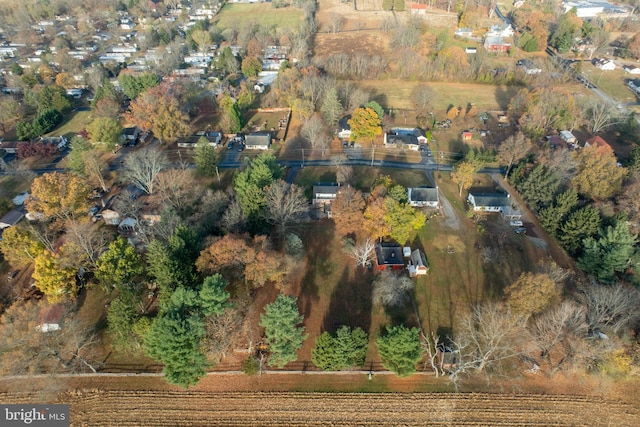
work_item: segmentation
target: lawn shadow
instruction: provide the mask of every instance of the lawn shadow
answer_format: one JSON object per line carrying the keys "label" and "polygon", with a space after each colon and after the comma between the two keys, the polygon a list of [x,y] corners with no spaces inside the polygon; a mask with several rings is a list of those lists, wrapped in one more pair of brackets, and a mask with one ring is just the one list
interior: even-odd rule
{"label": "lawn shadow", "polygon": [[318,301],[319,297],[319,285],[325,277],[331,275],[335,267],[331,259],[331,252],[334,248],[333,243],[335,228],[333,221],[327,220],[321,222],[321,226],[308,229],[305,235],[305,240],[306,250],[309,258],[307,270],[301,282],[300,301],[302,305],[302,314],[309,317],[314,302]]}
{"label": "lawn shadow", "polygon": [[359,327],[365,331],[369,331],[371,324],[372,294],[372,273],[358,266],[355,277],[350,278],[348,269],[345,268],[339,282],[334,289],[324,320],[323,330],[333,333],[342,325],[346,325],[352,328]]}

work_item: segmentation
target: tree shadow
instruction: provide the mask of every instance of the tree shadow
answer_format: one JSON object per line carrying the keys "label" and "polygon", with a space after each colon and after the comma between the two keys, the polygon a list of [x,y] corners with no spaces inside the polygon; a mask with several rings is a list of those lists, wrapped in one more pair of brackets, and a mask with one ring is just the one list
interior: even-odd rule
{"label": "tree shadow", "polygon": [[324,318],[323,330],[333,333],[342,325],[346,325],[353,328],[359,327],[368,332],[371,325],[372,293],[372,273],[360,267],[359,266],[353,278],[349,278],[349,270],[345,268],[339,282],[332,293],[330,303]]}
{"label": "tree shadow", "polygon": [[507,110],[510,102],[515,95],[522,87],[520,86],[503,86],[499,85],[495,87],[495,98],[497,103],[502,110]]}
{"label": "tree shadow", "polygon": [[302,312],[306,317],[310,314],[314,302],[319,299],[319,285],[326,277],[330,275],[335,267],[331,260],[331,256],[332,250],[335,250],[333,242],[333,237],[335,233],[335,226],[332,220],[325,220],[320,222],[318,227],[309,228],[305,236],[306,249],[308,256],[308,260],[306,272],[301,282],[301,290],[299,299],[302,305]]}

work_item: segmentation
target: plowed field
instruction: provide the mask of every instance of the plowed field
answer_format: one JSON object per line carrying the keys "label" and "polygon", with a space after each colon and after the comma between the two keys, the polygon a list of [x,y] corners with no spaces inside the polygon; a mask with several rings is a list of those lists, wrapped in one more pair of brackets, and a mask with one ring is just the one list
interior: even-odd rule
{"label": "plowed field", "polygon": [[[602,398],[559,395],[539,395],[423,393],[405,394],[384,393],[368,394],[344,393],[321,393],[237,392],[225,393],[189,391],[108,391],[93,390],[63,393],[59,396],[61,402],[71,404],[71,420],[73,426],[296,426],[410,426],[418,425],[446,426],[637,426],[640,414],[636,408],[627,404],[602,400]],[[21,401],[18,396],[12,395],[10,401]]]}

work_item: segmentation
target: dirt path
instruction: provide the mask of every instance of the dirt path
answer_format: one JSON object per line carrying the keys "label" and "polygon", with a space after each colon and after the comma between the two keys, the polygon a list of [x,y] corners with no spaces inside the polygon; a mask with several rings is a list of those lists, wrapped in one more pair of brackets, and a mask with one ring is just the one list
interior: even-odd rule
{"label": "dirt path", "polygon": [[534,212],[532,212],[516,190],[506,181],[499,175],[493,174],[492,177],[494,181],[500,185],[503,189],[509,193],[523,214],[523,220],[526,224],[528,237],[536,239],[533,243],[542,248],[542,241],[551,258],[561,267],[574,272],[580,276],[585,276],[578,267],[575,262],[544,229]]}
{"label": "dirt path", "polygon": [[[439,198],[441,206],[440,210],[443,216],[442,224],[447,227],[457,231],[462,230],[463,225],[457,213],[451,204],[442,191],[439,191]],[[432,170],[428,170],[424,172],[431,182],[435,187],[437,185],[435,180],[434,175]]]}

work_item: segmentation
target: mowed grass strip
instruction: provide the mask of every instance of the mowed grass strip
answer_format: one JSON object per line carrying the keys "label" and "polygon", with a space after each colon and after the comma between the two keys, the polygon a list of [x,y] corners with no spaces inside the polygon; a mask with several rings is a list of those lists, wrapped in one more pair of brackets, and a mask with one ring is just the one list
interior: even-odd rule
{"label": "mowed grass strip", "polygon": [[217,26],[224,29],[229,28],[242,28],[248,24],[255,23],[265,26],[278,26],[278,28],[296,28],[302,21],[303,15],[301,9],[291,7],[275,9],[271,3],[239,4],[234,4],[226,3],[214,21]]}

